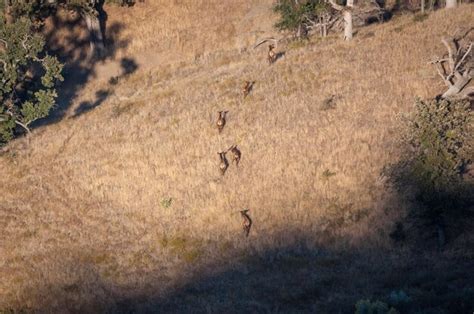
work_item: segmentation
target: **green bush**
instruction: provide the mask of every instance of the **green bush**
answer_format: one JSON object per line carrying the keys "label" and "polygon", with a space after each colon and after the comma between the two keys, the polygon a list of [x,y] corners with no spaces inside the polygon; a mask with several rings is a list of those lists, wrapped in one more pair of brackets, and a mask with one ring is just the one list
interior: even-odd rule
{"label": "green bush", "polygon": [[376,301],[372,302],[369,300],[359,300],[356,304],[356,309],[355,314],[396,314],[400,313],[395,309],[393,307],[389,309],[388,305],[380,301]]}
{"label": "green bush", "polygon": [[29,131],[29,124],[36,120],[47,116],[54,104],[57,96],[55,86],[57,81],[63,80],[61,74],[62,66],[56,58],[48,55],[44,51],[44,38],[32,31],[32,22],[26,18],[20,18],[8,24],[0,14],[0,135],[0,145],[8,141],[13,137],[16,126],[20,126]]}
{"label": "green bush", "polygon": [[473,187],[462,178],[467,166],[473,162],[474,156],[473,144],[474,120],[474,115],[469,103],[465,101],[450,101],[442,99],[435,99],[427,101],[417,100],[413,114],[405,119],[405,129],[402,133],[401,141],[403,149],[403,155],[399,162],[386,168],[391,184],[404,195],[411,195],[410,199],[415,201],[416,205],[411,210],[410,214],[416,217],[426,219],[440,226],[446,217],[454,217],[473,200]]}
{"label": "green bush", "polygon": [[276,29],[291,31],[299,38],[307,34],[309,20],[316,20],[319,13],[329,9],[328,5],[324,1],[318,0],[303,0],[295,2],[294,0],[279,0],[274,7],[273,10],[280,15],[280,19],[275,25]]}

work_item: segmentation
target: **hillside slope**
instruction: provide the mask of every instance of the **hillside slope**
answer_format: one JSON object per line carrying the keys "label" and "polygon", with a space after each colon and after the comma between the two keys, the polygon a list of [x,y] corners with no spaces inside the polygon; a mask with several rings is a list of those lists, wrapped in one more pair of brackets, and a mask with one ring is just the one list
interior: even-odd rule
{"label": "hillside slope", "polygon": [[[215,20],[206,40],[194,34],[202,34],[200,20],[186,20],[190,10],[163,12],[171,20],[185,20],[183,31],[187,37],[182,54],[147,67],[145,62],[155,49],[160,56],[173,55],[180,43],[170,43],[170,50],[150,41],[153,27],[143,29],[143,41],[130,44],[120,57],[136,58],[138,66],[135,72],[109,80],[101,76],[88,82],[68,116],[57,123],[35,129],[28,144],[24,138],[13,142],[8,152],[0,156],[0,218],[0,308],[61,312],[154,310],[190,312],[221,311],[329,311],[341,307],[344,313],[360,298],[382,297],[392,290],[407,289],[419,302],[417,306],[453,310],[470,310],[469,305],[438,296],[452,287],[462,295],[474,291],[472,274],[447,273],[433,279],[432,274],[450,269],[454,260],[462,271],[472,260],[472,250],[454,250],[436,255],[437,263],[431,263],[432,253],[416,253],[392,247],[388,236],[397,218],[403,215],[405,204],[383,184],[382,168],[397,159],[398,114],[410,112],[415,97],[433,97],[445,88],[426,60],[444,51],[439,39],[462,26],[473,26],[474,7],[468,4],[450,11],[441,10],[418,22],[410,15],[400,16],[387,23],[360,29],[354,41],[347,44],[335,36],[324,40],[314,38],[308,44],[277,47],[286,54],[271,67],[265,61],[265,49],[247,49],[256,37],[249,29],[231,28],[222,17]],[[231,165],[224,177],[219,174],[217,153],[236,143],[243,154],[239,166]],[[248,18],[253,26],[261,17],[260,11],[250,13],[256,1],[235,1],[235,22]],[[238,211],[248,207],[254,223],[248,239],[243,236]],[[214,125],[219,110],[229,110],[227,124],[220,135]],[[245,79],[257,82],[249,97],[242,100],[241,85]],[[82,112],[79,101],[98,102],[94,109]],[[156,34],[175,33],[162,24]],[[268,0],[266,25],[273,24]],[[116,13],[111,8],[109,19],[125,19]],[[220,31],[225,34],[222,46],[217,45]],[[212,16],[224,14],[222,5]],[[122,36],[135,32],[133,24]],[[424,268],[417,278],[408,275]],[[325,106],[332,97],[332,109]],[[142,26],[154,18],[144,18]]]}

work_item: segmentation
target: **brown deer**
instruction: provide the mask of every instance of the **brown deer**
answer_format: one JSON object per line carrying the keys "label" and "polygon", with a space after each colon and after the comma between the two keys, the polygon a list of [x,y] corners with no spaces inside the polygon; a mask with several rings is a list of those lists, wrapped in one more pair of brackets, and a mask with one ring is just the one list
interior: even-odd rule
{"label": "brown deer", "polygon": [[218,119],[216,123],[219,133],[221,133],[226,123],[226,114],[229,112],[227,111],[220,111],[218,112],[219,116]]}
{"label": "brown deer", "polygon": [[280,39],[271,38],[267,38],[262,40],[255,45],[254,48],[255,49],[267,42],[272,42],[268,47],[267,59],[270,65],[276,62],[278,58],[284,55],[284,53],[278,53],[275,51],[279,42],[283,40],[284,40],[284,38]]}
{"label": "brown deer", "polygon": [[224,175],[229,165],[227,158],[226,157],[226,153],[228,152],[219,152],[218,154],[220,158],[220,160],[219,169],[222,175]]}
{"label": "brown deer", "polygon": [[269,48],[268,53],[268,61],[270,65],[274,63],[276,61],[277,57],[277,55],[275,51],[275,46],[276,45],[270,44],[268,48]]}
{"label": "brown deer", "polygon": [[242,226],[245,236],[248,237],[252,224],[252,220],[248,214],[249,210],[250,209],[247,209],[240,211],[241,216],[243,219]]}
{"label": "brown deer", "polygon": [[243,94],[243,98],[245,98],[249,95],[252,90],[253,86],[255,82],[256,81],[245,81],[244,85],[242,89]]}
{"label": "brown deer", "polygon": [[241,152],[237,147],[237,145],[233,145],[226,151],[229,152],[229,150],[232,154],[232,163],[236,162],[236,166],[238,166],[241,158]]}

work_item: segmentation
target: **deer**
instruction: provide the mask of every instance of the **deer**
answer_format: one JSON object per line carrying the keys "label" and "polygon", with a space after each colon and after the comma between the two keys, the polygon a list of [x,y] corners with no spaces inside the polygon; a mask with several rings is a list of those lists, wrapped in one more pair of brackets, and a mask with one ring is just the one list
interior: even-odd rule
{"label": "deer", "polygon": [[276,61],[277,57],[277,55],[274,49],[275,49],[275,45],[272,44],[268,46],[268,54],[267,58],[270,65],[274,63]]}
{"label": "deer", "polygon": [[226,114],[229,112],[227,111],[220,111],[218,112],[219,116],[218,119],[216,123],[219,133],[221,133],[226,123]]}
{"label": "deer", "polygon": [[248,96],[252,90],[253,86],[255,82],[256,81],[245,81],[242,90],[244,100]]}
{"label": "deer", "polygon": [[228,152],[219,152],[218,154],[220,158],[219,169],[222,175],[224,175],[229,165],[228,161],[226,157],[226,153]]}
{"label": "deer", "polygon": [[229,152],[229,150],[232,154],[232,163],[234,163],[235,162],[237,167],[238,167],[241,157],[241,152],[237,147],[237,145],[233,145],[226,151]]}
{"label": "deer", "polygon": [[271,65],[276,62],[276,60],[284,53],[277,53],[275,50],[279,41],[283,40],[284,39],[266,38],[268,39],[261,40],[258,44],[254,46],[254,49],[267,42],[274,42],[268,46],[268,48],[267,59],[270,65]]}
{"label": "deer", "polygon": [[245,209],[240,211],[241,216],[243,219],[242,226],[245,236],[248,237],[252,224],[252,220],[249,215],[249,213],[248,215],[249,209]]}

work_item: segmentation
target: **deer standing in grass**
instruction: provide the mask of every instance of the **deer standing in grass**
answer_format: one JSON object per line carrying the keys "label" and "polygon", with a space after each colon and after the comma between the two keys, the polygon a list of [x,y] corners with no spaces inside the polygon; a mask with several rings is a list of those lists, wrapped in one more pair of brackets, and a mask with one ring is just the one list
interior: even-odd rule
{"label": "deer standing in grass", "polygon": [[268,46],[268,48],[267,59],[270,65],[274,63],[278,59],[278,55],[275,50],[276,48],[276,46],[279,40],[278,40],[274,38],[268,38],[261,40],[258,44],[254,46],[254,49],[265,43],[270,41],[273,42],[273,43]]}
{"label": "deer standing in grass", "polygon": [[216,123],[219,133],[221,133],[226,123],[226,114],[229,112],[227,111],[219,111],[218,114],[219,114],[218,119]]}
{"label": "deer standing in grass", "polygon": [[252,220],[249,215],[249,213],[248,215],[249,209],[245,209],[245,210],[240,211],[241,216],[243,219],[242,226],[245,236],[248,237],[252,224]]}
{"label": "deer standing in grass", "polygon": [[237,167],[238,167],[241,157],[241,152],[237,147],[237,145],[233,145],[226,151],[229,152],[229,150],[232,154],[232,163],[234,163],[235,162]]}
{"label": "deer standing in grass", "polygon": [[270,46],[269,44],[268,57],[268,61],[270,65],[274,63],[276,61],[277,57],[277,55],[275,51],[275,45],[271,44]]}
{"label": "deer standing in grass", "polygon": [[243,97],[246,98],[250,93],[252,89],[255,82],[253,81],[245,81],[242,89]]}
{"label": "deer standing in grass", "polygon": [[229,163],[226,157],[226,153],[228,152],[219,152],[218,154],[220,159],[219,168],[220,171],[222,175],[224,175],[229,165]]}

